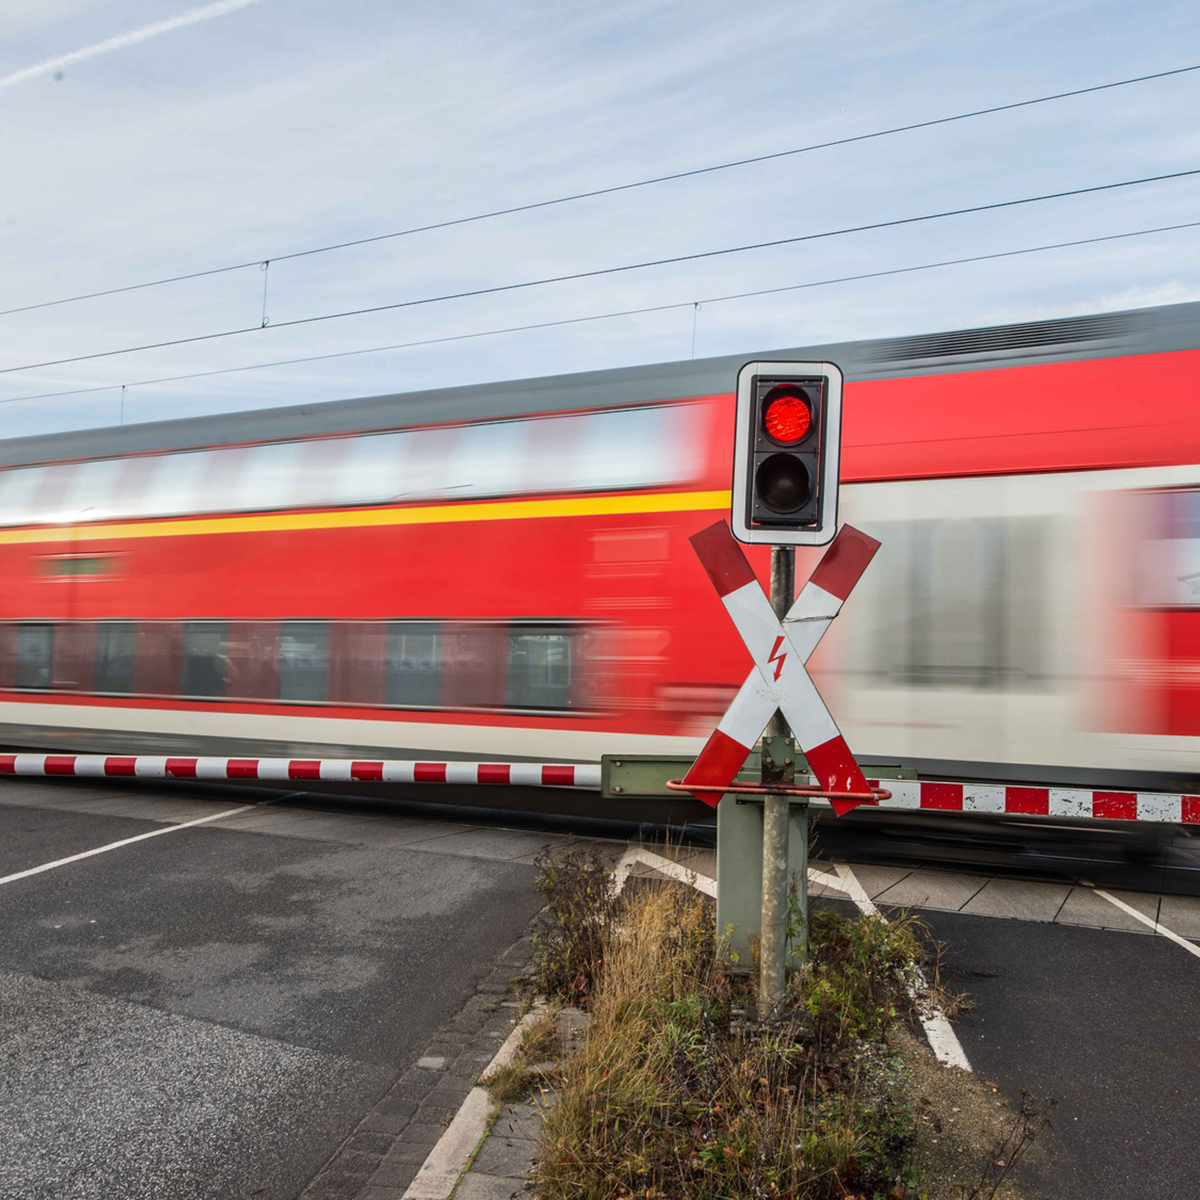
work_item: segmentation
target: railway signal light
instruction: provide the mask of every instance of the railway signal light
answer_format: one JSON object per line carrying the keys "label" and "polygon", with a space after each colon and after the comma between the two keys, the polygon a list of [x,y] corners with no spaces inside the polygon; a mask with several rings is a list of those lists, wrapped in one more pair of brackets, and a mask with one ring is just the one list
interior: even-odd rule
{"label": "railway signal light", "polygon": [[824,362],[750,362],[738,374],[731,526],[735,537],[741,542],[778,545],[824,545],[832,539],[836,530],[841,426],[842,374],[835,364]]}

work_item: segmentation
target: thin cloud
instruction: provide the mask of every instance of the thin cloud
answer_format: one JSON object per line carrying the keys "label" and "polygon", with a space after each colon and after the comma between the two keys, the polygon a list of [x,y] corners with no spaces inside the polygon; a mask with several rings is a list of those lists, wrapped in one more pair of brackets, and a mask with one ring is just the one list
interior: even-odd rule
{"label": "thin cloud", "polygon": [[172,31],[231,13],[247,7],[260,0],[218,0],[218,2],[189,10],[177,16],[124,33],[22,69],[0,79],[0,88],[11,86],[37,76],[60,70],[68,66],[122,49]]}

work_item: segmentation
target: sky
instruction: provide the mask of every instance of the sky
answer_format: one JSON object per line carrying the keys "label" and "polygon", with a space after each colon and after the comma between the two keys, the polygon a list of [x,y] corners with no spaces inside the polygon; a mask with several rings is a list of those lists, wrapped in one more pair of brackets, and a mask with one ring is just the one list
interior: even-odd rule
{"label": "sky", "polygon": [[[407,302],[1200,168],[1200,71],[319,254],[288,255],[1093,85],[1200,64],[1200,7],[1193,4],[848,0],[835,4],[653,0],[390,3],[383,0],[104,0],[0,0],[0,310],[17,309],[172,276],[247,264],[192,280],[0,316],[0,437],[849,340],[1200,300],[1200,228],[727,301],[727,296],[1200,220],[1198,176],[454,300]],[[286,322],[370,307],[385,311],[295,325]],[[126,348],[199,337],[205,340],[126,353]]]}

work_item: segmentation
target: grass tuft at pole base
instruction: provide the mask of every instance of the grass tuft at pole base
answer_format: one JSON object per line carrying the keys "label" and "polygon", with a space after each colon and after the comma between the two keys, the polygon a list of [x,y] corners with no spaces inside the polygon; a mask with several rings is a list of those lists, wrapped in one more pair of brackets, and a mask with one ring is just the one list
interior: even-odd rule
{"label": "grass tuft at pole base", "polygon": [[[590,1025],[582,1048],[566,1062],[555,1101],[546,1114],[536,1185],[542,1200],[732,1200],[768,1197],[906,1200],[928,1197],[1017,1197],[1010,1179],[983,1178],[1012,1114],[974,1077],[939,1066],[904,1027],[915,1006],[908,986],[924,953],[920,929],[912,920],[847,919],[827,910],[813,913],[809,927],[810,965],[790,978],[783,1015],[768,1025],[754,1021],[754,981],[726,970],[710,903],[689,888],[668,884],[628,892],[617,902],[606,892],[594,920],[585,922]],[[953,1105],[939,1099],[939,1071],[954,1076]],[[555,970],[561,979],[579,980],[559,959]],[[562,884],[562,864],[546,878]]]}

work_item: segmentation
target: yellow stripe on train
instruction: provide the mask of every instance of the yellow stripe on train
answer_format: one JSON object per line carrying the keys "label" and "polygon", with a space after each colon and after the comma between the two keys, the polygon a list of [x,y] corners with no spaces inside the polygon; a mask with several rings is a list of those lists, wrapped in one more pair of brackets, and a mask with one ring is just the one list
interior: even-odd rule
{"label": "yellow stripe on train", "polygon": [[0,531],[0,544],[67,543],[72,545],[86,541],[366,527],[456,523],[484,521],[623,514],[704,511],[727,508],[732,497],[728,490],[655,494],[582,496],[532,500],[488,501],[418,506],[186,517],[78,525],[39,526]]}

